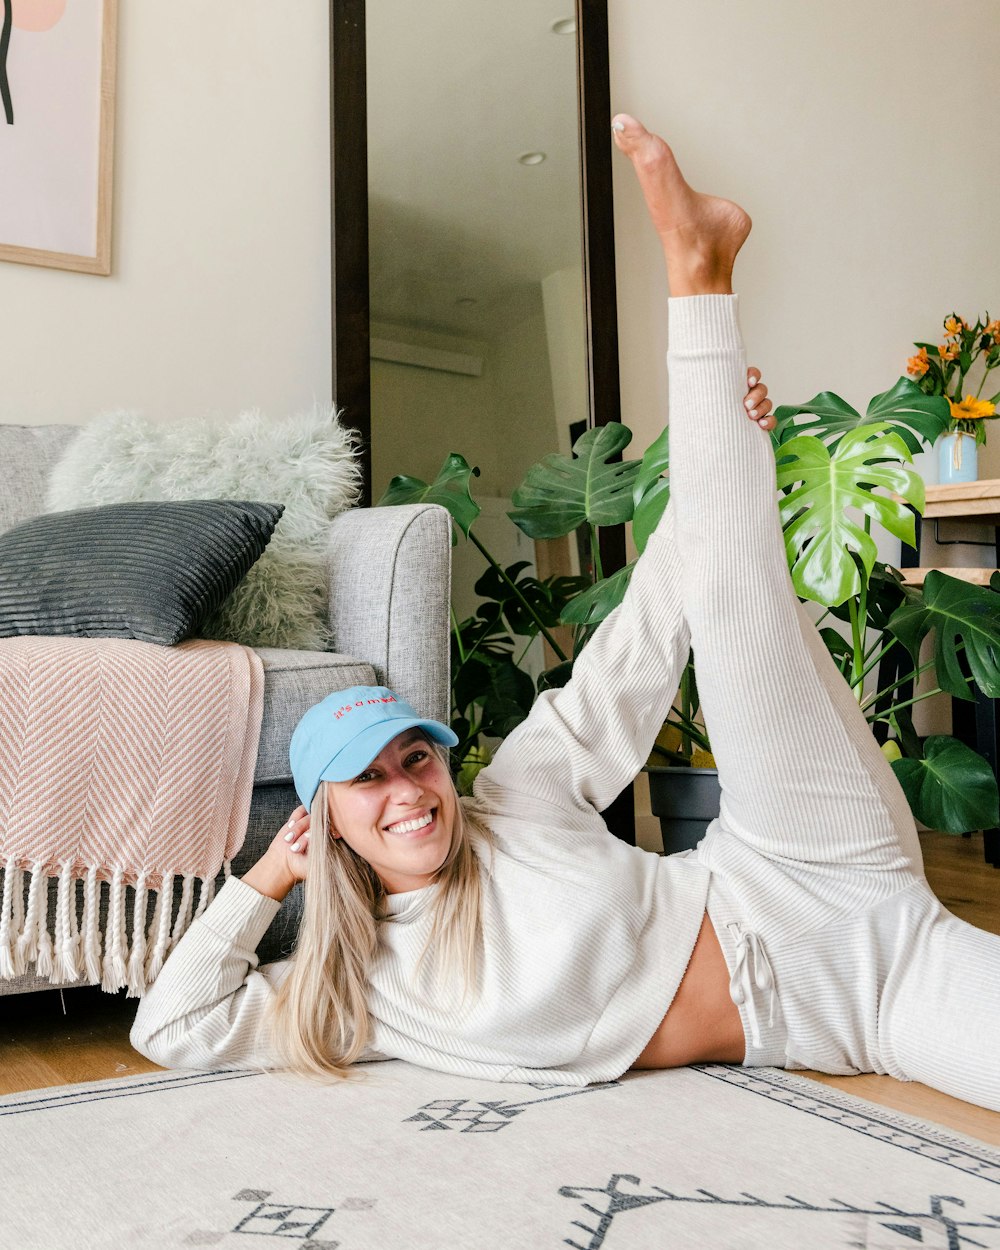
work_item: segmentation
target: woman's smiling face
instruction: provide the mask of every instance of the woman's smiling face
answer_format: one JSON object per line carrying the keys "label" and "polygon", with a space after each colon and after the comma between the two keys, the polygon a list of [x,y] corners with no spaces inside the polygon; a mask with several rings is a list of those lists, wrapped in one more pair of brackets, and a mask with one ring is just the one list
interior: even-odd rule
{"label": "woman's smiling face", "polygon": [[419,728],[413,728],[395,737],[360,775],[347,782],[326,782],[332,836],[341,838],[376,871],[387,893],[401,893],[430,885],[451,849],[456,815],[457,797],[450,773]]}

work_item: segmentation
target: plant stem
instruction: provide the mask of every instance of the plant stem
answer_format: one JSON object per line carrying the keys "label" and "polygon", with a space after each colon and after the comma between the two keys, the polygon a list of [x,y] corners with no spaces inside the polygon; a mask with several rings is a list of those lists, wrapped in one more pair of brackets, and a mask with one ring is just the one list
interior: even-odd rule
{"label": "plant stem", "polygon": [[594,583],[602,581],[604,577],[600,552],[598,527],[594,525],[590,525],[590,542],[592,559],[594,571]]}
{"label": "plant stem", "polygon": [[[895,682],[866,699],[862,705],[862,711],[899,686],[909,681],[914,680],[927,670],[935,668],[937,663],[936,658],[932,658]],[[957,642],[954,647],[955,654],[959,656],[966,648],[964,642]]]}
{"label": "plant stem", "polygon": [[[686,664],[682,673],[680,685],[681,709],[677,714],[684,724],[690,726],[693,722],[693,716],[691,692],[691,671],[690,664]],[[681,750],[682,754],[689,758],[692,753],[692,734],[682,729],[682,739]]]}
{"label": "plant stem", "polygon": [[883,689],[876,692],[863,701],[861,705],[863,711],[900,686],[908,682],[916,680],[922,673],[935,666],[936,661],[932,659],[891,684]]}
{"label": "plant stem", "polygon": [[690,759],[692,741],[704,750],[709,751],[710,747],[709,741],[696,722],[685,716],[678,709],[673,708],[667,718],[666,723],[674,725],[681,732],[682,740],[686,742],[688,748],[679,753]]}
{"label": "plant stem", "polygon": [[988,376],[996,366],[986,367],[975,397],[979,398],[984,385]]}
{"label": "plant stem", "polygon": [[463,665],[466,659],[466,655],[458,621],[454,609],[453,605],[449,604],[452,627],[452,631],[455,638],[459,656],[460,663]]}
{"label": "plant stem", "polygon": [[519,601],[538,626],[539,630],[549,644],[560,661],[565,662],[568,658],[552,635],[541,620],[535,610],[525,598],[520,590],[495,559],[470,529],[469,538],[492,567],[513,592]]}
{"label": "plant stem", "polygon": [[917,703],[938,694],[943,693],[942,688],[937,687],[932,690],[908,700],[895,704],[887,711],[872,718],[870,723],[874,723],[881,720],[887,720],[899,710]]}
{"label": "plant stem", "polygon": [[[882,658],[895,644],[895,638],[892,641],[882,646],[874,656],[869,659],[867,653],[865,657],[866,662],[860,674],[858,679],[852,680],[851,685],[855,685],[857,680],[862,680],[879,662]],[[873,645],[877,647],[878,643]]]}
{"label": "plant stem", "polygon": [[852,596],[848,601],[852,638],[853,653],[852,660],[852,674],[851,685],[854,689],[856,699],[860,703],[863,696],[863,687],[859,684],[863,680],[861,671],[864,653],[857,600]]}

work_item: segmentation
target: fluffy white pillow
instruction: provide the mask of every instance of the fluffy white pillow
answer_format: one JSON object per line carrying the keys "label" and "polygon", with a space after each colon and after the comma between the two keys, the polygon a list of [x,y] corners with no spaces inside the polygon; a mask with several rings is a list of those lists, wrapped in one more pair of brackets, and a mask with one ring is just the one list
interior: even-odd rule
{"label": "fluffy white pillow", "polygon": [[326,559],[330,519],[358,502],[361,481],[355,432],[341,425],[335,409],[318,405],[310,412],[274,420],[253,409],[229,421],[187,420],[155,422],[125,411],[101,416],[82,428],[51,473],[47,501],[49,512],[122,502],[195,499],[242,499],[285,504],[285,511],[267,549],[238,588],[201,630],[202,637],[232,640],[249,645],[321,650],[329,646]]}

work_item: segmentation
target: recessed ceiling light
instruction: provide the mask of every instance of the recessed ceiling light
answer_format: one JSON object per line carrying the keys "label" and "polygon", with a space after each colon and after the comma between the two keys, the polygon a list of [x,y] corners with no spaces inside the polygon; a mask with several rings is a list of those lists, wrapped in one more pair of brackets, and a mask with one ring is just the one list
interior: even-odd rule
{"label": "recessed ceiling light", "polygon": [[575,18],[565,18],[556,21],[552,24],[551,29],[552,33],[559,35],[566,35],[575,34],[577,27]]}
{"label": "recessed ceiling light", "polygon": [[469,307],[474,306],[479,302],[475,297],[460,297],[455,302],[457,306],[464,307]]}
{"label": "recessed ceiling light", "polygon": [[537,151],[530,151],[521,154],[518,158],[519,162],[524,165],[531,166],[538,165],[545,161],[547,155],[543,152]]}

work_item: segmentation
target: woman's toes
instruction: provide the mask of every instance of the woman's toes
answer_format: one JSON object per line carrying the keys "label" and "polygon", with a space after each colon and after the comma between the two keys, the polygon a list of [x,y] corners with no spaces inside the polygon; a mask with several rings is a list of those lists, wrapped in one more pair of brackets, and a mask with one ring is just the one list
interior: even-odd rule
{"label": "woman's toes", "polygon": [[643,136],[649,133],[636,119],[625,113],[618,113],[612,120],[612,127],[613,137],[620,150],[630,154]]}
{"label": "woman's toes", "polygon": [[[676,191],[679,186],[686,187],[670,147],[661,137],[648,131],[640,122],[626,114],[617,114],[612,124],[612,133],[617,146],[632,160],[647,192],[652,189],[648,180],[652,177],[668,177],[673,185],[671,189]],[[667,190],[666,184],[656,190]]]}

